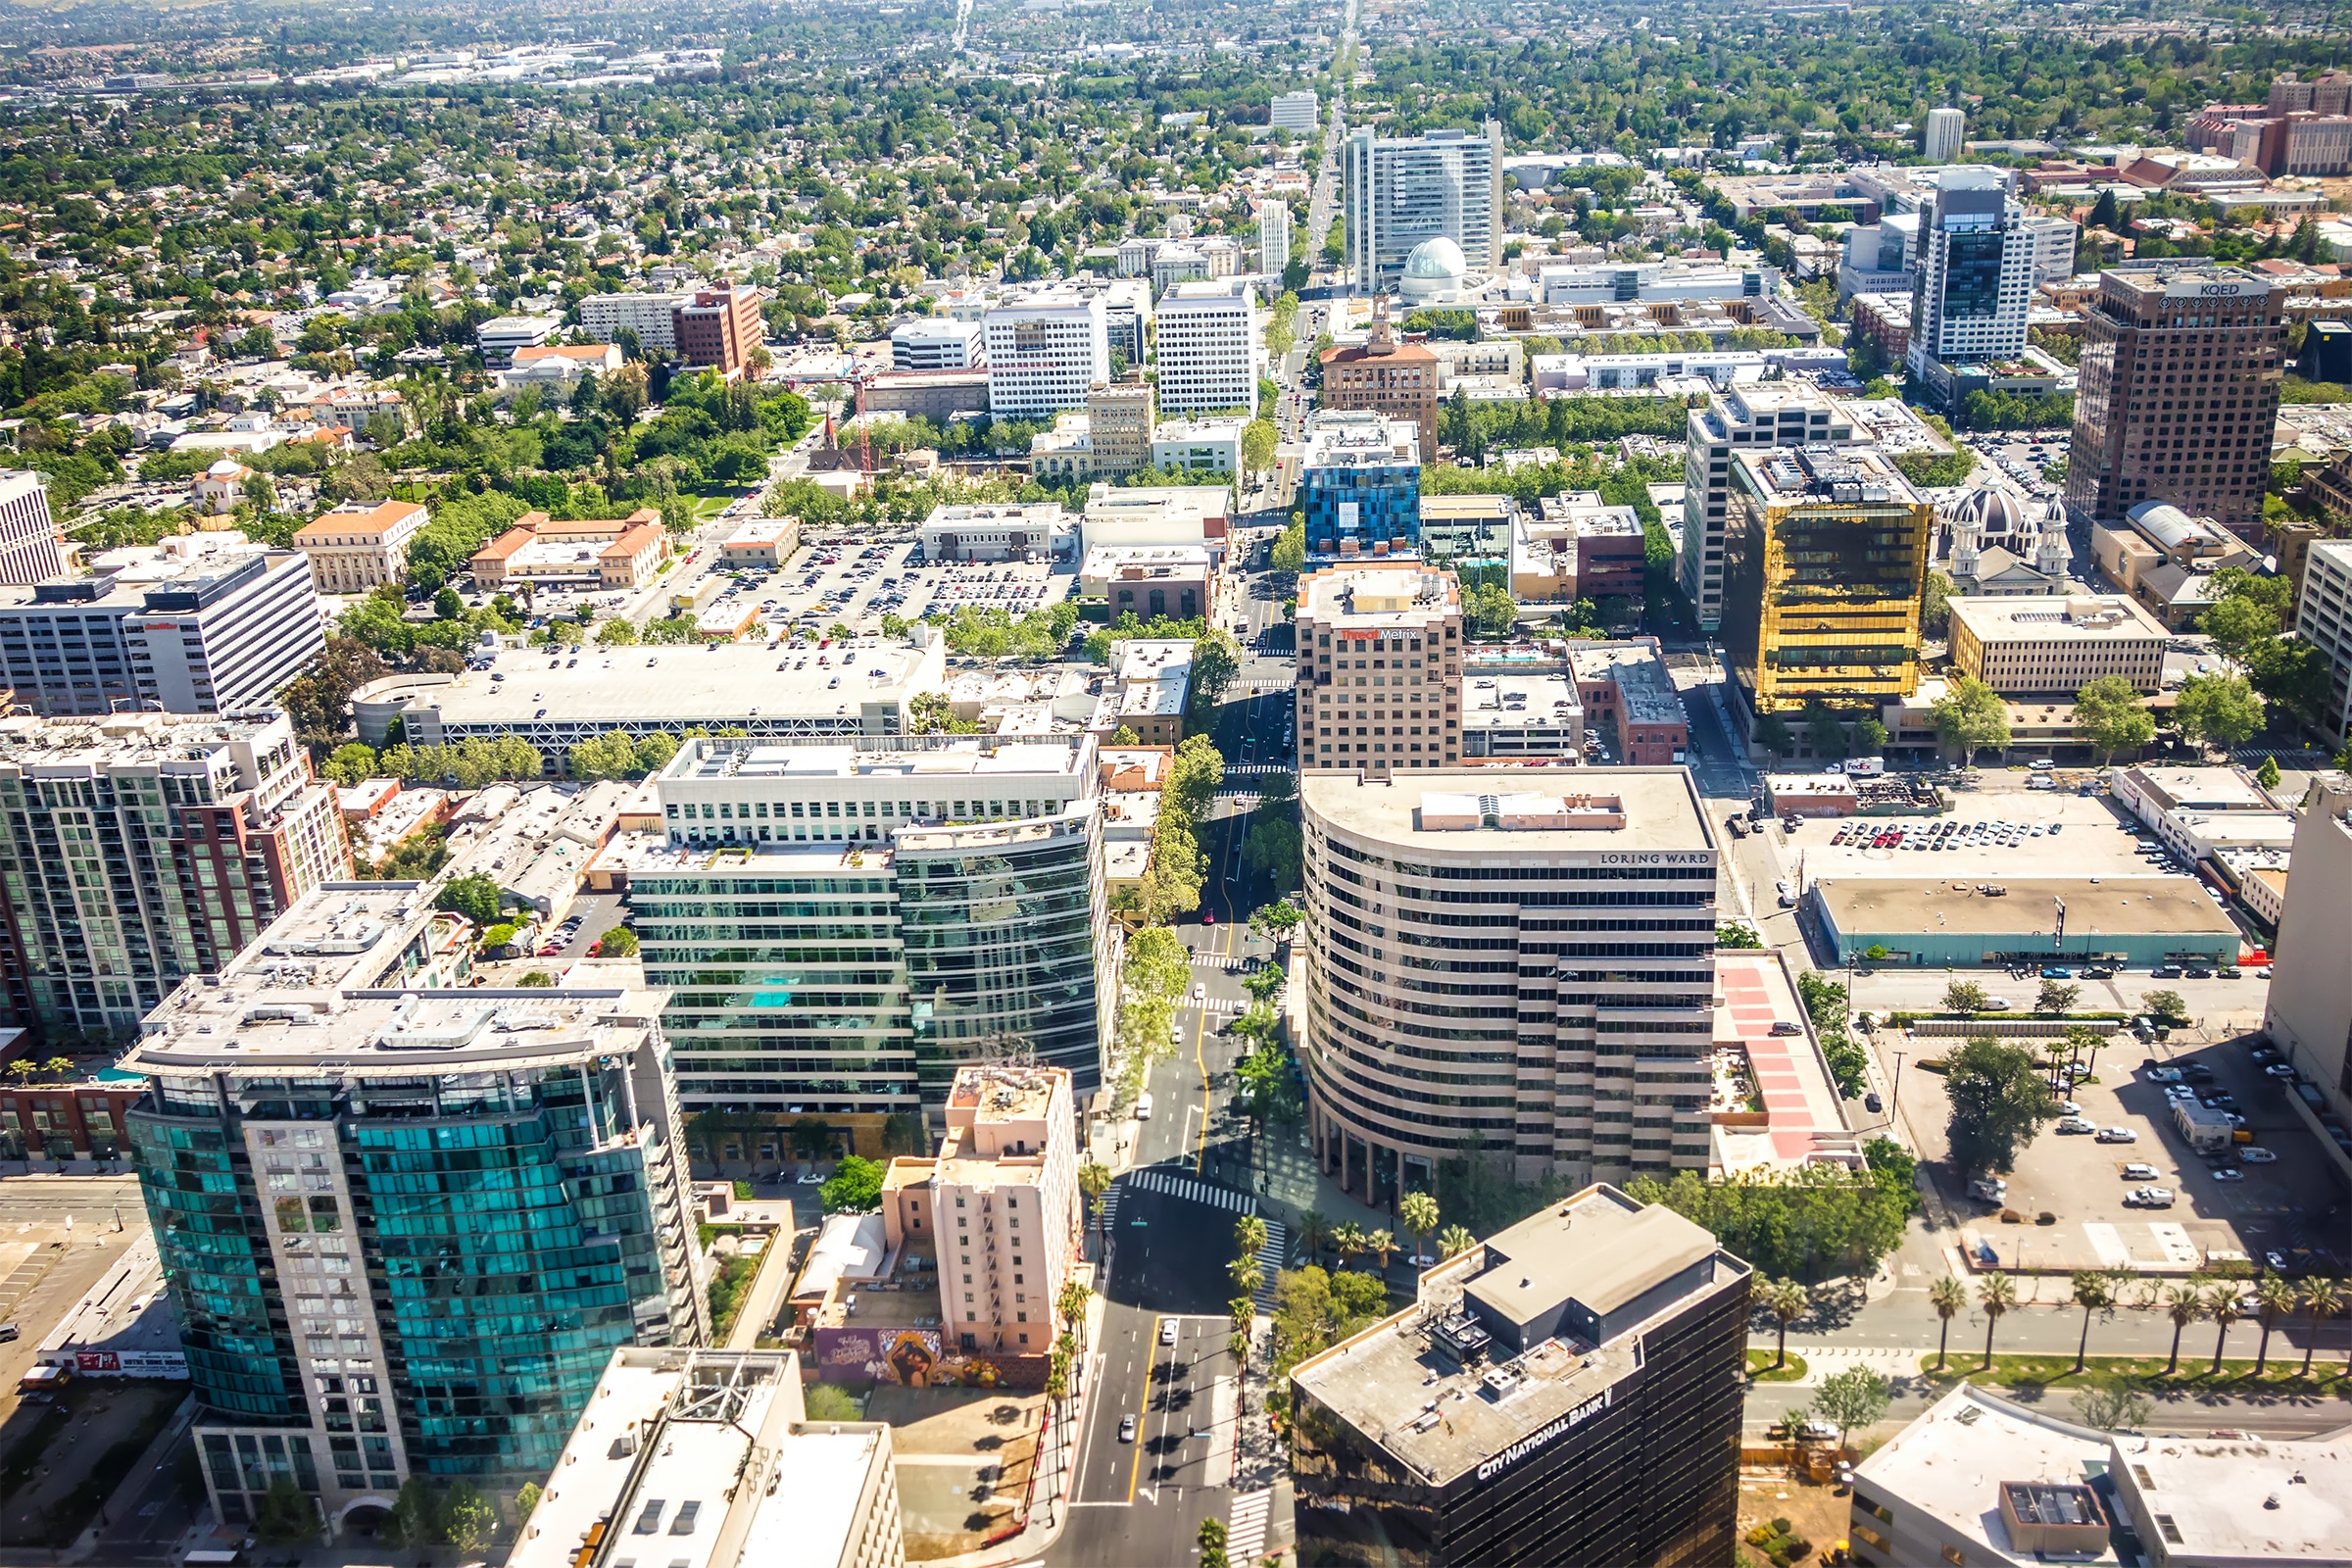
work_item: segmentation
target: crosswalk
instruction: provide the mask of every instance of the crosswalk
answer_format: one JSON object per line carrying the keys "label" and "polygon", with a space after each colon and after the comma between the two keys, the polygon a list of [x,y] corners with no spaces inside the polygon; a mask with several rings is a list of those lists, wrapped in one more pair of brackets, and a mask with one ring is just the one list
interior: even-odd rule
{"label": "crosswalk", "polygon": [[1211,998],[1196,1004],[1188,1004],[1193,1009],[1208,1015],[1232,1013],[1237,1014],[1246,1009],[1250,1004],[1249,999],[1221,998]]}
{"label": "crosswalk", "polygon": [[[1276,1275],[1288,1265],[1288,1228],[1278,1220],[1266,1216],[1264,1222],[1268,1238],[1255,1255],[1261,1282],[1253,1297],[1254,1303],[1260,1311],[1271,1313],[1274,1307],[1274,1283]],[[1249,1560],[1238,1553],[1233,1555],[1236,1562]]]}
{"label": "crosswalk", "polygon": [[1131,1184],[1141,1191],[1180,1198],[1247,1214],[1256,1214],[1257,1208],[1254,1197],[1222,1186],[1201,1181],[1165,1167],[1152,1166],[1132,1171],[1111,1190],[1116,1193],[1118,1186]]}
{"label": "crosswalk", "polygon": [[1229,1562],[1253,1568],[1263,1550],[1270,1519],[1272,1492],[1266,1491],[1235,1494],[1232,1500],[1225,1555]]}

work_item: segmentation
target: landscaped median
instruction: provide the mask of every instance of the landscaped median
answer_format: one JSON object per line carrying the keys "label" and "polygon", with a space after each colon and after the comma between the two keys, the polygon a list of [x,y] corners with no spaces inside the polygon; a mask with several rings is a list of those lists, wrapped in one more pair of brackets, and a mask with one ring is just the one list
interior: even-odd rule
{"label": "landscaped median", "polygon": [[1776,1365],[1776,1353],[1770,1349],[1751,1348],[1746,1350],[1746,1365],[1748,1380],[1752,1383],[1786,1383],[1798,1381],[1806,1375],[1807,1363],[1800,1355],[1788,1354],[1784,1363]]}
{"label": "landscaped median", "polygon": [[[2168,1373],[2168,1356],[2089,1356],[2079,1374],[2072,1354],[1996,1354],[1987,1365],[1982,1354],[1950,1355],[1939,1370],[1935,1352],[1922,1352],[1920,1374],[1940,1389],[1966,1380],[1981,1387],[2023,1393],[2119,1387],[2155,1396],[2220,1394],[2246,1396],[2280,1396],[2327,1399],[2344,1403],[2352,1419],[2352,1376],[2338,1357],[2315,1362],[2310,1377],[2303,1376],[2300,1355],[2273,1355],[2261,1378],[2254,1375],[2255,1358],[2224,1358],[2216,1375],[2210,1353],[2194,1356],[2185,1345],[2177,1370]],[[1749,1351],[1751,1367],[1759,1352]]]}

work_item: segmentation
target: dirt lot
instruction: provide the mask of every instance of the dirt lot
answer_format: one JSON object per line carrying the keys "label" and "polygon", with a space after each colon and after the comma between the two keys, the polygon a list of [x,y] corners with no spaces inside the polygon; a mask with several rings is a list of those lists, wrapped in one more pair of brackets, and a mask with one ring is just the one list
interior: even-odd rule
{"label": "dirt lot", "polygon": [[1746,1536],[1755,1526],[1785,1517],[1799,1537],[1811,1543],[1815,1550],[1805,1560],[1807,1564],[1818,1564],[1833,1544],[1846,1539],[1851,1500],[1846,1493],[1832,1486],[1799,1481],[1789,1477],[1743,1475],[1741,1479],[1737,1530],[1747,1555],[1742,1562],[1763,1563],[1763,1554],[1743,1544]]}
{"label": "dirt lot", "polygon": [[20,1404],[0,1428],[0,1537],[16,1544],[69,1545],[96,1516],[103,1502],[189,1394],[187,1383],[89,1379],[70,1385],[46,1404]]}
{"label": "dirt lot", "polygon": [[974,1550],[1008,1522],[1027,1491],[1046,1396],[977,1390],[878,1388],[868,1399],[864,1419],[892,1423],[907,1558],[928,1560]]}

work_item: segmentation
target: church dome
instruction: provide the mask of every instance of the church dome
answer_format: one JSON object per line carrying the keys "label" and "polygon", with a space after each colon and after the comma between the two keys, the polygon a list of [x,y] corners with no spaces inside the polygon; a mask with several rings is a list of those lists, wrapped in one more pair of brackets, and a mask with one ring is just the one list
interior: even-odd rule
{"label": "church dome", "polygon": [[1988,542],[2017,536],[2027,531],[2025,514],[2018,497],[2003,489],[1984,487],[1972,491],[1954,504],[1951,515],[1952,522],[1971,524]]}

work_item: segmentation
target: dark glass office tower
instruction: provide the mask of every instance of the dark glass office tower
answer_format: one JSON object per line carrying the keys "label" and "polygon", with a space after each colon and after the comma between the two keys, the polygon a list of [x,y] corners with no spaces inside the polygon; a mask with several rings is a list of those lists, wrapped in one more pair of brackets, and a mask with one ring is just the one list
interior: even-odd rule
{"label": "dark glass office tower", "polygon": [[1398,1568],[1574,1564],[1578,1568],[1696,1568],[1734,1560],[1740,1394],[1751,1271],[1690,1220],[1597,1185],[1423,1275],[1420,1304],[1301,1364],[1292,1373],[1297,1533],[1300,1564]]}

